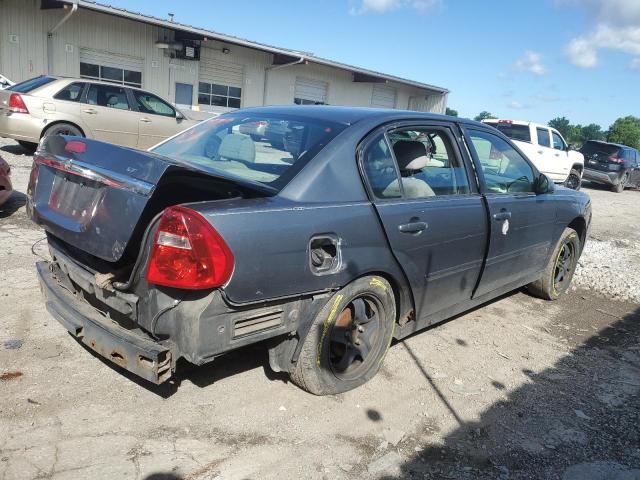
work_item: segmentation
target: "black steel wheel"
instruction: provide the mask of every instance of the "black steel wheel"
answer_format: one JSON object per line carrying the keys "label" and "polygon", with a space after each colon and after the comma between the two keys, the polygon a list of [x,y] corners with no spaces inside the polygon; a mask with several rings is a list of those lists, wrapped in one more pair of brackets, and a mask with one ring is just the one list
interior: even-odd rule
{"label": "black steel wheel", "polygon": [[581,186],[582,178],[580,173],[577,169],[572,169],[568,177],[565,182],[565,187],[575,190],[580,190]]}
{"label": "black steel wheel", "polygon": [[391,286],[384,278],[377,276],[367,276],[356,280],[334,294],[316,316],[307,336],[304,341],[299,358],[291,374],[292,381],[302,388],[317,395],[342,393],[364,384],[378,372],[393,336],[396,313],[395,298]]}
{"label": "black steel wheel", "polygon": [[568,289],[575,271],[579,257],[581,253],[581,246],[580,239],[577,232],[571,228],[565,228],[549,260],[541,278],[526,286],[529,292],[541,298],[549,300],[556,300]]}

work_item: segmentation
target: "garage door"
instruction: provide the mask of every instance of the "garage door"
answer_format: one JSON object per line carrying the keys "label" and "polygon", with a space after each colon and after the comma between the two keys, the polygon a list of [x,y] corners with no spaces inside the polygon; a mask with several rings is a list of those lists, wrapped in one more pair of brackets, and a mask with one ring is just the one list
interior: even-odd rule
{"label": "garage door", "polygon": [[83,78],[89,78],[127,85],[137,87],[142,87],[143,59],[139,58],[115,54],[115,53],[97,51],[86,49],[80,49],[80,76]]}
{"label": "garage door", "polygon": [[301,105],[326,104],[327,100],[328,83],[326,82],[316,80],[303,77],[296,77],[294,99],[294,103]]}
{"label": "garage door", "polygon": [[[201,58],[199,74],[198,103],[201,109],[206,111],[223,112],[235,109],[241,107],[242,90],[244,79],[244,69],[243,65],[212,58]],[[207,52],[203,50],[203,56],[207,56]]]}
{"label": "garage door", "polygon": [[373,89],[371,101],[371,106],[379,108],[389,108],[393,109],[396,105],[396,89],[385,85],[374,84]]}

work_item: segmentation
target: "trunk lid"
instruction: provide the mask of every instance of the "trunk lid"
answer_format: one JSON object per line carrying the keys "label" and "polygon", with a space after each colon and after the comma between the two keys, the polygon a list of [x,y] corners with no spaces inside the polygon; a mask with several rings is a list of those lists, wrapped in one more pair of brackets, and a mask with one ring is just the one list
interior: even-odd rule
{"label": "trunk lid", "polygon": [[596,170],[605,171],[614,171],[620,169],[621,163],[619,162],[614,162],[611,157],[622,158],[621,148],[619,146],[602,142],[588,141],[581,147],[580,151],[584,156],[585,167]]}
{"label": "trunk lid", "polygon": [[[238,186],[228,180],[212,177],[208,174],[175,164],[168,159],[155,154],[121,147],[89,139],[57,136],[48,138],[36,154],[28,189],[28,210],[31,218],[49,233],[73,247],[107,262],[123,262],[128,245],[132,246],[129,258],[137,256],[140,240],[144,231],[155,215],[171,204],[242,196]],[[180,176],[191,179],[176,183],[175,178]],[[213,181],[206,185],[198,185],[204,178]]]}

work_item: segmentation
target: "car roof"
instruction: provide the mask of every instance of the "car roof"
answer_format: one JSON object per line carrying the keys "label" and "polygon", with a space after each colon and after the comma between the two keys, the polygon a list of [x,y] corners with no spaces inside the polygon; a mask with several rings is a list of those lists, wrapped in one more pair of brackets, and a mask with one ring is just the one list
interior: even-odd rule
{"label": "car roof", "polygon": [[584,143],[597,143],[615,146],[621,148],[625,149],[636,150],[632,147],[621,144],[599,140],[588,140]]}
{"label": "car roof", "polygon": [[366,119],[376,119],[387,121],[409,119],[441,121],[453,121],[466,124],[487,127],[487,125],[468,119],[443,115],[439,114],[406,110],[372,108],[364,107],[314,105],[287,105],[281,106],[253,107],[242,109],[242,113],[253,114],[294,116],[340,123],[350,125]]}
{"label": "car roof", "polygon": [[521,120],[501,119],[485,119],[482,123],[487,123],[491,122],[492,123],[507,122],[512,124],[519,125],[533,126],[537,128],[542,128],[556,130],[556,129],[547,125],[537,123],[528,121]]}

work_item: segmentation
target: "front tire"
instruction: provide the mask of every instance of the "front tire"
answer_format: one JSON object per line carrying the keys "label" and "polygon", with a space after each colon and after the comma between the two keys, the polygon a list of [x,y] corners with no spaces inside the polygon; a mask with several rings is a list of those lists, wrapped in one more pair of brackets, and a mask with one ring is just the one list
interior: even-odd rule
{"label": "front tire", "polygon": [[316,316],[305,340],[297,363],[290,375],[293,382],[303,389],[316,395],[338,394],[356,388],[371,379],[379,370],[393,336],[396,314],[395,298],[391,286],[384,278],[377,276],[366,276],[355,281],[334,294]]}
{"label": "front tire", "polygon": [[581,243],[577,232],[571,228],[565,228],[558,242],[540,279],[528,285],[527,288],[530,293],[541,298],[548,300],[556,300],[568,289],[575,271],[581,251]]}
{"label": "front tire", "polygon": [[572,169],[568,177],[565,182],[565,187],[578,191],[581,187],[582,177],[580,171],[576,169]]}

